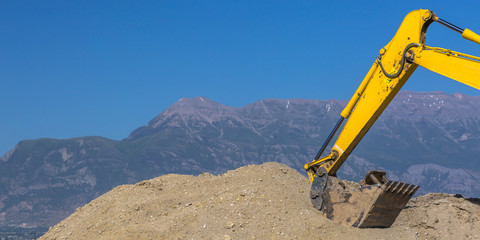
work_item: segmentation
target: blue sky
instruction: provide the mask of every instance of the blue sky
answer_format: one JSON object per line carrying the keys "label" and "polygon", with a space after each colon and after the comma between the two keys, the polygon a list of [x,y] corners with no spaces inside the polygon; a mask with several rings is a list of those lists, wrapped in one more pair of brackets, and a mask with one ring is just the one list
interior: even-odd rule
{"label": "blue sky", "polygon": [[[95,135],[116,139],[126,138],[130,132],[146,123],[182,97],[203,96],[224,104],[239,107],[264,98],[349,99],[383,46],[392,38],[403,18],[409,11],[422,8],[433,10],[438,16],[459,26],[480,32],[480,1],[207,1],[4,1],[0,5],[0,155],[9,150],[20,140],[42,138],[66,138]],[[417,91],[429,91],[460,92],[471,95],[480,95],[479,91],[419,68],[403,89]],[[480,46],[462,39],[460,35],[435,23],[428,30],[427,45],[442,47],[480,56]]]}

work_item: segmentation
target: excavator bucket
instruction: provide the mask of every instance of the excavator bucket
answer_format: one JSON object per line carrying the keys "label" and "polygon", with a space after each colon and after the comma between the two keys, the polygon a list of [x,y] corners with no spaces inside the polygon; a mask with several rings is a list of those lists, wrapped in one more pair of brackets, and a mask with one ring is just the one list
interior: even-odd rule
{"label": "excavator bucket", "polygon": [[385,177],[385,172],[379,171],[369,171],[365,179],[359,183],[344,181],[332,176],[328,175],[322,166],[317,171],[316,175],[312,183],[310,195],[313,206],[323,212],[329,219],[342,224],[362,228],[369,228],[374,227],[383,228],[387,228],[391,226],[399,214],[420,186],[389,180]]}

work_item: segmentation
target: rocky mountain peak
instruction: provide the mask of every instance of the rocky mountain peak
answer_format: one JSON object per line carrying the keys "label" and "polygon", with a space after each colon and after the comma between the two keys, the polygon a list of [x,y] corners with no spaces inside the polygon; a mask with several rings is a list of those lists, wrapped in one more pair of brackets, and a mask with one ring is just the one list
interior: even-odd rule
{"label": "rocky mountain peak", "polygon": [[189,130],[189,125],[193,122],[206,122],[212,125],[212,123],[228,117],[233,117],[237,116],[236,110],[237,108],[224,105],[205,97],[198,96],[193,98],[182,98],[173,104],[160,114],[149,122],[146,126],[141,127],[132,132],[126,140],[132,140],[154,133],[160,129],[171,127],[185,128]]}
{"label": "rocky mountain peak", "polygon": [[171,106],[170,105],[169,109],[179,110],[184,112],[187,113],[191,112],[191,110],[196,109],[211,109],[221,107],[228,107],[224,105],[202,96],[198,96],[193,98],[189,98],[185,97],[180,99]]}
{"label": "rocky mountain peak", "polygon": [[155,118],[148,123],[146,127],[155,128],[160,126],[168,119],[175,118],[179,118],[183,120],[202,119],[211,119],[208,121],[212,121],[216,118],[218,118],[225,114],[233,112],[233,108],[219,103],[209,99],[205,97],[196,97],[192,98],[182,98],[176,102]]}

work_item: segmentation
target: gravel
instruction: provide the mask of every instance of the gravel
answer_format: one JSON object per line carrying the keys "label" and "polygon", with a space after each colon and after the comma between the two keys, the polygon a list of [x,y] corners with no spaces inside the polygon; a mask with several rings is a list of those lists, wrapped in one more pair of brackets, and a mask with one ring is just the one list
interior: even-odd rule
{"label": "gravel", "polygon": [[170,174],[140,182],[134,185],[122,185],[79,208],[70,216],[53,227],[39,239],[317,239],[321,238],[356,239],[480,239],[480,201],[476,199],[466,199],[460,196],[445,194],[430,194],[412,199],[390,229],[360,229],[337,224],[324,217],[322,213],[311,206],[308,195],[310,186],[307,178],[285,165],[271,162],[260,165],[250,165],[216,176],[206,173],[197,176]]}

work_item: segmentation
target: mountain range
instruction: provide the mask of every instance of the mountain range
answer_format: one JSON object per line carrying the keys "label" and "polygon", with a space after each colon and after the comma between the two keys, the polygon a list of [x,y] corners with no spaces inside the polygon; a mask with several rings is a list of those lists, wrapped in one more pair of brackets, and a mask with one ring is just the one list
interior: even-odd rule
{"label": "mountain range", "polygon": [[[0,226],[31,227],[50,227],[71,214],[77,208],[115,187],[122,184],[129,184],[168,173],[195,174],[206,172],[217,174],[246,165],[273,161],[283,163],[304,174],[303,165],[312,159],[338,119],[340,112],[347,102],[339,100],[265,99],[239,108],[227,106],[203,97],[182,98],[145,125],[135,130],[125,139],[118,141],[96,136],[67,139],[49,139],[23,140],[0,159]],[[480,97],[438,92],[422,93],[403,91],[394,99],[339,171],[339,177],[350,180],[360,180],[369,169],[386,169],[389,178],[420,185],[419,194],[434,192],[456,193],[471,197],[480,197]]]}

